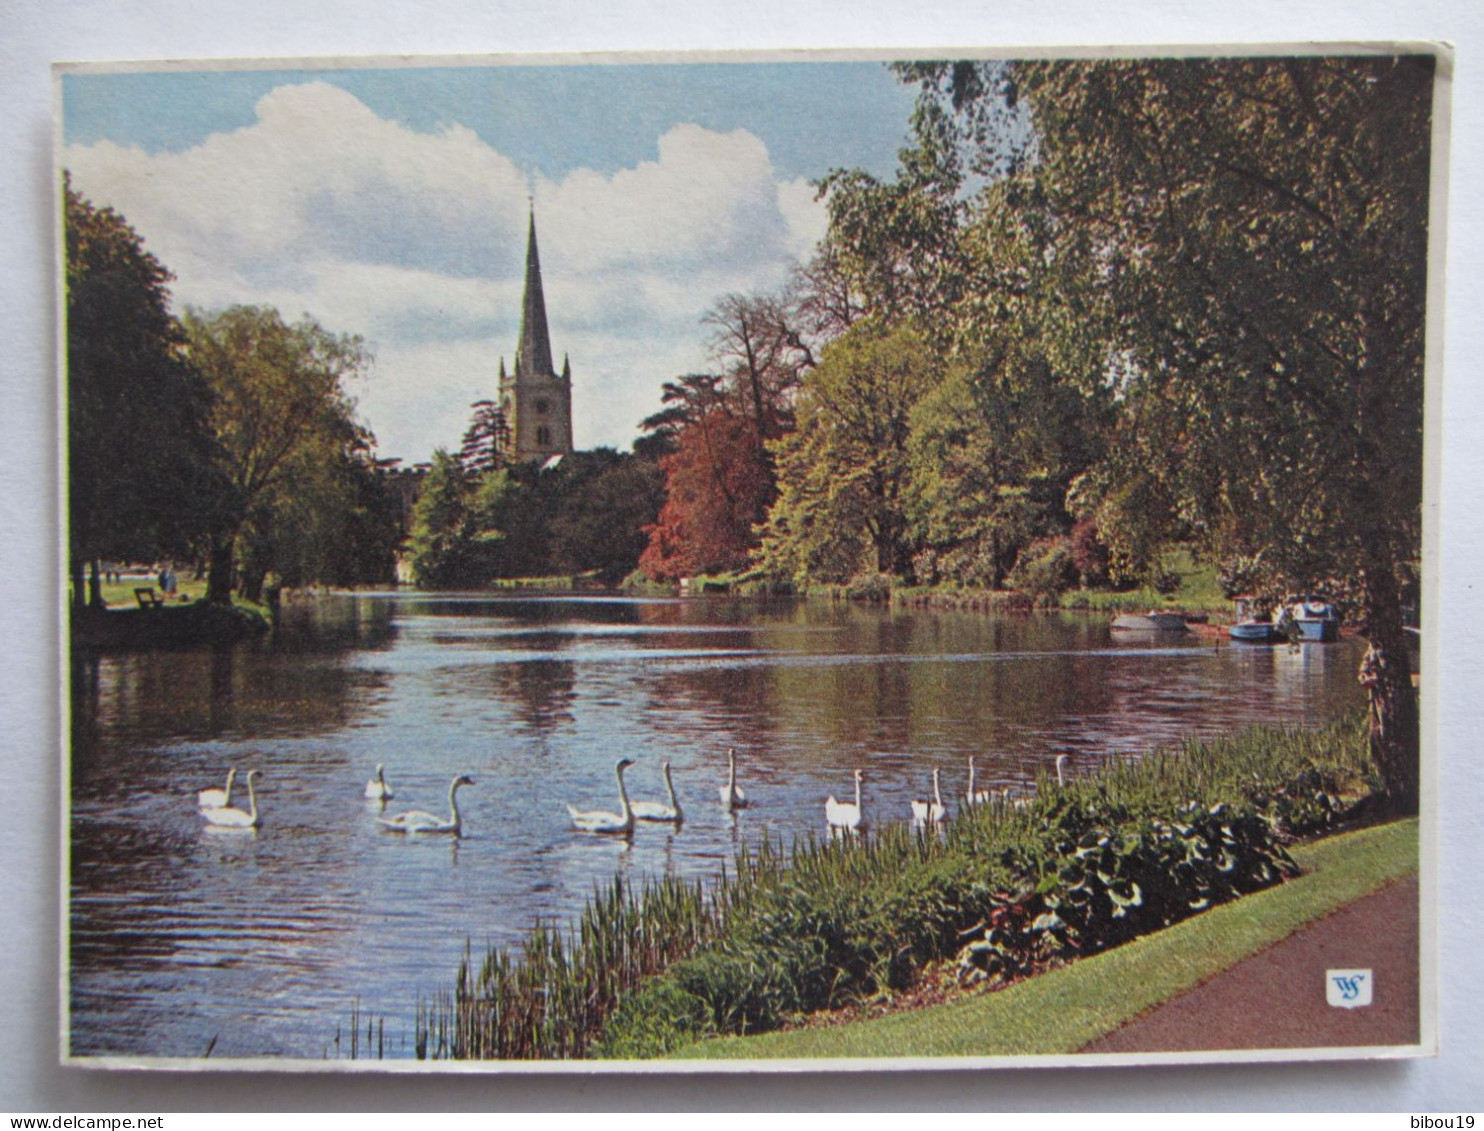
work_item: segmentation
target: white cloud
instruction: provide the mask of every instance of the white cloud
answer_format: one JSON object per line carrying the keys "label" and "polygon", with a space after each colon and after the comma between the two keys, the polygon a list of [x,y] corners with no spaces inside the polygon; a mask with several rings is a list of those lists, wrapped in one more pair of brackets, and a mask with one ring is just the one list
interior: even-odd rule
{"label": "white cloud", "polygon": [[513,360],[523,278],[527,193],[534,192],[554,352],[572,357],[577,443],[627,447],[641,418],[657,409],[660,383],[705,362],[704,309],[721,294],[777,286],[823,232],[824,212],[807,183],[777,177],[763,142],[743,129],[723,134],[680,122],[656,139],[658,158],[607,174],[581,168],[559,182],[529,181],[515,164],[460,124],[423,134],[378,117],[352,95],[326,83],[280,86],[257,103],[257,122],[179,153],[152,154],[106,142],[68,148],[64,159],[80,192],[122,212],[176,277],[176,304],[215,308],[235,303],[275,305],[289,320],[307,312],[332,331],[363,335],[376,349],[375,371],[355,393],[384,453],[416,461],[459,441],[471,401],[493,394],[499,356]]}

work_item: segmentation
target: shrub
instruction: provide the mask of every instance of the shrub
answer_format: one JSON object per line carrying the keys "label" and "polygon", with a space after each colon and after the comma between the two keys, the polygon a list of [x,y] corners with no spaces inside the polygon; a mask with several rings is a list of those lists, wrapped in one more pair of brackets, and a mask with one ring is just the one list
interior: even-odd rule
{"label": "shrub", "polygon": [[1084,518],[1075,523],[1069,537],[1069,558],[1072,565],[1079,573],[1082,587],[1087,588],[1106,586],[1110,582],[1111,552],[1099,537],[1096,521],[1091,518]]}
{"label": "shrub", "polygon": [[1069,539],[1062,537],[1036,540],[1022,551],[1006,581],[1013,588],[1028,594],[1038,601],[1054,602],[1061,592],[1076,585],[1077,572],[1073,562]]}
{"label": "shrub", "polygon": [[890,602],[895,580],[891,575],[882,573],[863,573],[855,576],[849,581],[844,590],[844,595],[847,599],[877,603]]}

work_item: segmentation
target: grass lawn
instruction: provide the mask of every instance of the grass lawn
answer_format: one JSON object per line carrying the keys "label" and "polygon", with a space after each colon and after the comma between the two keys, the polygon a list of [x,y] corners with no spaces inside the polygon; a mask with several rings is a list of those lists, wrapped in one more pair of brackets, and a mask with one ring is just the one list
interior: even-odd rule
{"label": "grass lawn", "polygon": [[1062,594],[1060,601],[1062,608],[1076,608],[1107,612],[1140,612],[1150,609],[1165,609],[1231,615],[1233,602],[1222,592],[1216,566],[1210,563],[1197,563],[1187,547],[1176,547],[1163,554],[1163,565],[1179,577],[1181,586],[1172,594],[1164,595],[1149,587],[1124,592],[1101,590],[1072,590]]}
{"label": "grass lawn", "polygon": [[1339,835],[1293,850],[1304,874],[1288,883],[1239,899],[1116,949],[1059,968],[997,992],[968,995],[945,1004],[845,1025],[709,1040],[676,1051],[672,1059],[787,1059],[874,1057],[1063,1055],[1073,1053],[1153,1006],[1204,981],[1323,916],[1417,869],[1418,823],[1408,820]]}
{"label": "grass lawn", "polygon": [[[120,583],[109,582],[102,585],[102,595],[106,606],[110,608],[134,608],[139,606],[135,593],[135,588],[150,588],[159,594],[159,584],[156,575],[145,576],[125,575]],[[195,580],[186,572],[177,572],[178,593],[173,603],[182,603],[181,598],[196,600],[204,597],[207,585],[206,579]]]}

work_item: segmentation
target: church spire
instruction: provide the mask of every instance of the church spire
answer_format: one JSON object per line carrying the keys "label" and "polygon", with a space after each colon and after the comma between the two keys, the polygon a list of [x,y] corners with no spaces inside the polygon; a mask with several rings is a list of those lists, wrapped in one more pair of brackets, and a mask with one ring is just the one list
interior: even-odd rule
{"label": "church spire", "polygon": [[532,203],[530,215],[524,298],[520,337],[516,360],[515,375],[517,380],[526,377],[548,378],[556,376],[553,364],[541,277],[534,218],[534,208]]}

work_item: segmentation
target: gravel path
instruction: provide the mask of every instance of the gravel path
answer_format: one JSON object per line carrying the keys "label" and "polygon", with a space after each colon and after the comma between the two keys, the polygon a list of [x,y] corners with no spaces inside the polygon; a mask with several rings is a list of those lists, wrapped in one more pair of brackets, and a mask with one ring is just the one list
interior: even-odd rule
{"label": "gravel path", "polygon": [[[1173,998],[1086,1047],[1083,1052],[1112,1053],[1281,1048],[1324,1048],[1416,1045],[1420,1039],[1419,963],[1419,888],[1415,873],[1336,911],[1196,987]],[[1334,969],[1371,969],[1374,1001],[1365,1007],[1346,1009],[1327,1004],[1326,971]]]}

